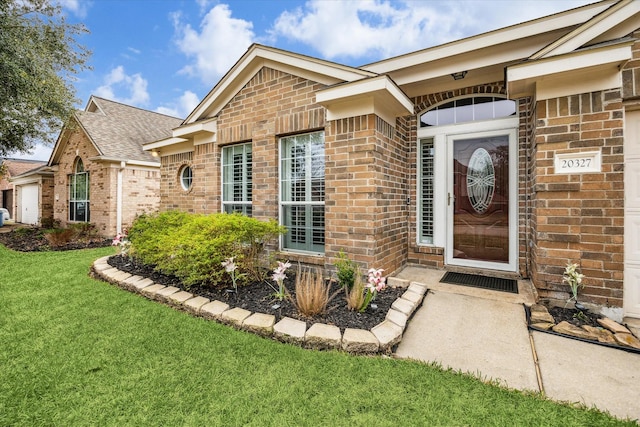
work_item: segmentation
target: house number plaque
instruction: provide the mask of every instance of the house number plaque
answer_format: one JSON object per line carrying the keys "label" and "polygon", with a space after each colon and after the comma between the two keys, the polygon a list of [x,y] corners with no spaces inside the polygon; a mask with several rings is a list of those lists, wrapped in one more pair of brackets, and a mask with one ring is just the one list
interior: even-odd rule
{"label": "house number plaque", "polygon": [[554,159],[555,173],[558,174],[601,172],[601,151],[594,151],[592,152],[566,153],[560,154],[556,154]]}

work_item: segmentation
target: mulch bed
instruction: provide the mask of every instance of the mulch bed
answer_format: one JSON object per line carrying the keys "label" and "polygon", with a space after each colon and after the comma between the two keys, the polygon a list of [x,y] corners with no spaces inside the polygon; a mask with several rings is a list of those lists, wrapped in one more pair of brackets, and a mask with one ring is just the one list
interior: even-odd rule
{"label": "mulch bed", "polygon": [[46,251],[61,251],[81,249],[103,247],[110,246],[113,240],[100,237],[88,238],[71,241],[63,245],[57,246],[51,246],[48,241],[44,236],[45,229],[36,227],[18,227],[11,231],[4,233],[0,233],[0,243],[12,250],[23,252]]}
{"label": "mulch bed", "polygon": [[548,308],[549,313],[554,317],[556,324],[565,321],[579,327],[585,325],[596,327],[600,327],[600,325],[597,321],[598,318],[602,318],[604,316],[587,311],[583,311],[581,315],[578,309],[566,308],[553,306]]}
{"label": "mulch bed", "polygon": [[[331,286],[330,295],[336,295],[329,303],[326,313],[312,317],[307,317],[300,314],[290,300],[279,301],[274,296],[275,290],[269,285],[276,286],[273,282],[252,283],[244,286],[239,286],[237,296],[232,290],[229,282],[229,287],[214,288],[197,285],[186,287],[178,278],[158,272],[151,266],[139,263],[127,257],[118,255],[108,258],[108,264],[121,270],[131,274],[149,278],[156,283],[167,286],[174,286],[198,296],[202,296],[212,300],[218,300],[226,303],[233,307],[239,307],[249,311],[274,315],[277,321],[284,317],[290,317],[306,322],[307,328],[316,323],[322,323],[338,326],[343,333],[346,328],[364,329],[369,330],[383,321],[393,302],[402,295],[405,289],[389,287],[379,293],[373,302],[378,308],[369,307],[362,313],[356,312],[349,309],[347,305],[344,292],[334,280]],[[295,300],[295,266],[287,272],[286,288]]]}

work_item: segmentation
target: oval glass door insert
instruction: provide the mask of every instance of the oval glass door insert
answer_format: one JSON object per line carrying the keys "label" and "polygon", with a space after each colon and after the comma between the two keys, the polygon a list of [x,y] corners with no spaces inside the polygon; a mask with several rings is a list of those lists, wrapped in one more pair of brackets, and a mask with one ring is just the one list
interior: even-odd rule
{"label": "oval glass door insert", "polygon": [[495,172],[491,155],[483,148],[478,148],[473,153],[469,161],[467,173],[467,188],[469,201],[473,209],[478,213],[482,214],[486,212],[490,205],[494,195],[495,187]]}

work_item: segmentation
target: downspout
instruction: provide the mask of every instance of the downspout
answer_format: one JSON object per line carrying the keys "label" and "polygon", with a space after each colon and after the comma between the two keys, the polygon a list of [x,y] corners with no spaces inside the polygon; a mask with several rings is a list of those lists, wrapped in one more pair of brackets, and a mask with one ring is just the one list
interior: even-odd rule
{"label": "downspout", "polygon": [[118,234],[122,233],[122,216],[123,194],[123,172],[126,165],[126,161],[121,161],[120,166],[117,173],[117,178],[116,201],[116,233]]}

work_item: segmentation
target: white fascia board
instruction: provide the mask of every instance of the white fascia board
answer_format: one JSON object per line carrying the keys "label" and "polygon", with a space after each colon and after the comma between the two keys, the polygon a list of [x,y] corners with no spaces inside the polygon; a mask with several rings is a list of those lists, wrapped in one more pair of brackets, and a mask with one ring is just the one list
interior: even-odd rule
{"label": "white fascia board", "polygon": [[10,178],[9,181],[15,185],[13,186],[19,186],[37,183],[41,183],[41,179],[42,175],[53,175],[53,173],[48,173],[44,174],[33,174],[22,176],[18,176],[14,178]]}
{"label": "white fascia board", "polygon": [[127,165],[131,166],[133,165],[138,166],[142,166],[156,168],[160,168],[160,161],[156,162],[136,160],[132,160],[114,157],[100,156],[90,157],[89,160],[94,161],[98,161],[106,163],[115,163],[120,164],[124,162]]}
{"label": "white fascia board", "polygon": [[507,82],[512,83],[524,80],[529,80],[566,72],[603,65],[612,64],[621,64],[631,59],[632,55],[631,47],[633,42],[630,41],[623,44],[594,49],[588,49],[564,55],[511,66],[507,68]]}
{"label": "white fascia board", "polygon": [[385,60],[361,67],[365,70],[380,74],[386,74],[397,70],[427,63],[451,56],[462,54],[524,38],[535,36],[539,34],[573,26],[579,25],[611,6],[616,0],[611,0],[585,6],[578,9],[560,13],[475,36],[416,52]]}
{"label": "white fascia board", "polygon": [[156,150],[162,148],[189,141],[190,139],[173,137],[169,137],[158,141],[147,143],[142,146],[143,150],[148,151]]}
{"label": "white fascia board", "polygon": [[[640,1],[634,0],[623,0],[593,18],[563,37],[531,56],[531,59],[545,58],[572,52],[589,43],[603,33],[628,19],[632,16],[640,12]],[[637,25],[640,26],[640,21]]]}
{"label": "white fascia board", "polygon": [[374,100],[376,104],[383,105],[384,103],[386,109],[396,117],[413,114],[414,110],[413,104],[409,98],[390,80],[387,75],[378,77],[354,82],[337,86],[316,92],[316,102],[326,107],[329,113],[331,113],[332,106],[337,104],[344,103],[354,104],[351,102],[361,99],[369,99]]}
{"label": "white fascia board", "polygon": [[179,137],[190,136],[199,133],[209,133],[213,134],[217,132],[217,121],[215,118],[213,119],[183,125],[177,128],[173,129],[173,137]]}

